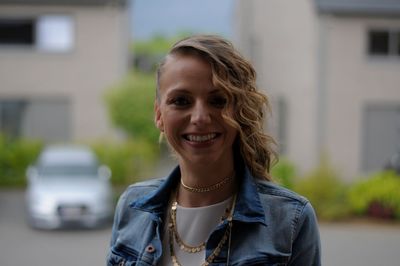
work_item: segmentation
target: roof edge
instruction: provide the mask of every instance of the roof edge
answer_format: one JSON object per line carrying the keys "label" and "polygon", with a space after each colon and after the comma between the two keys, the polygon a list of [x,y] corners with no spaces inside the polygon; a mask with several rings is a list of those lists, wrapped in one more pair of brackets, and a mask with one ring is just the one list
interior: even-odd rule
{"label": "roof edge", "polygon": [[43,5],[50,6],[126,6],[127,4],[127,0],[0,0],[0,5],[20,5],[41,6],[45,6]]}
{"label": "roof edge", "polygon": [[317,9],[320,13],[327,13],[349,15],[377,15],[400,16],[400,1],[395,2],[391,1],[375,1],[367,0],[361,1],[349,0],[345,1],[337,0],[315,0],[315,2]]}

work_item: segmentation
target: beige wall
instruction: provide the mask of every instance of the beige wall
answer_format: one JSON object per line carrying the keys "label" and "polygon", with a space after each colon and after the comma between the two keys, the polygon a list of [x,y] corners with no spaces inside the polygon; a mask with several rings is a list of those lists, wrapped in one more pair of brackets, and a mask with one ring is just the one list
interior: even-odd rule
{"label": "beige wall", "polygon": [[326,51],[326,62],[325,67],[328,74],[326,78],[327,100],[326,126],[327,148],[335,164],[339,169],[343,169],[344,178],[351,179],[362,173],[361,168],[363,146],[363,111],[367,104],[400,104],[400,65],[398,59],[392,60],[388,58],[373,58],[367,54],[367,37],[368,29],[377,27],[392,28],[400,29],[400,20],[379,18],[322,16],[321,19],[325,21]]}
{"label": "beige wall", "polygon": [[372,103],[400,105],[400,66],[398,58],[391,60],[371,58],[367,53],[367,30],[371,27],[400,28],[400,20],[393,18],[381,18],[320,15],[316,9],[312,0],[240,0],[237,6],[237,31],[236,42],[245,55],[249,56],[258,70],[260,86],[266,89],[273,101],[274,119],[271,130],[276,133],[277,119],[277,99],[282,98],[286,101],[287,109],[287,140],[286,154],[297,166],[300,172],[306,172],[315,167],[321,154],[327,152],[330,160],[343,178],[347,180],[358,178],[362,173],[363,144],[364,140],[363,123],[363,113],[367,105]]}
{"label": "beige wall", "polygon": [[[314,165],[317,158],[316,134],[317,82],[316,78],[317,72],[317,47],[316,38],[317,28],[312,1],[304,0],[291,1],[287,0],[275,0],[247,1],[239,1],[237,10],[240,23],[236,37],[238,45],[245,55],[250,56],[258,71],[260,87],[265,88],[273,103],[273,111],[272,115],[274,120],[270,125],[270,130],[276,133],[277,121],[278,116],[276,103],[279,97],[284,97],[287,108],[287,137],[285,145],[287,149],[286,155],[297,164],[300,171],[309,170]],[[251,46],[252,42],[256,42],[256,46]],[[243,14],[240,10],[248,11]]]}
{"label": "beige wall", "polygon": [[10,48],[0,48],[0,74],[1,80],[0,97],[49,98],[56,97],[68,99],[71,104],[72,130],[72,139],[79,140],[109,136],[114,134],[107,116],[103,96],[104,92],[109,86],[117,81],[126,73],[128,65],[128,30],[127,11],[117,7],[26,7],[22,6],[14,7],[1,6],[0,16],[30,16],[54,14],[71,15],[74,21],[75,33],[74,49],[65,53],[47,53],[38,51],[34,49]]}

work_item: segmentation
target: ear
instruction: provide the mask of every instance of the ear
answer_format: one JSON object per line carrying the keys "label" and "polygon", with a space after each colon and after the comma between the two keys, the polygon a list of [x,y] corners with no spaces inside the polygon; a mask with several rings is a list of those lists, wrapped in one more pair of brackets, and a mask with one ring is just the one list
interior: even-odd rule
{"label": "ear", "polygon": [[154,119],[156,127],[162,132],[164,131],[164,126],[162,118],[159,104],[157,100],[155,100],[154,105],[154,111],[155,115]]}

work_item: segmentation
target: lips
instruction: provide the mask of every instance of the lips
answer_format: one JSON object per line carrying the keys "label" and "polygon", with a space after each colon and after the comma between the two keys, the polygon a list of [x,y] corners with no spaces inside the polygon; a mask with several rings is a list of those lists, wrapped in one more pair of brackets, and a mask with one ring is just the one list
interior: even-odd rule
{"label": "lips", "polygon": [[209,141],[214,139],[218,137],[220,134],[215,133],[212,133],[208,134],[201,134],[203,135],[195,134],[185,134],[183,137],[187,140],[192,142],[201,143]]}

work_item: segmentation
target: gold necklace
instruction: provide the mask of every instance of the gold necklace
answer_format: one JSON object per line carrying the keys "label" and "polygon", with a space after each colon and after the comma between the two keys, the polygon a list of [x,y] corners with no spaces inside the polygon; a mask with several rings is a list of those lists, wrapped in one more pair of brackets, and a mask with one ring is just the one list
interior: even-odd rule
{"label": "gold necklace", "polygon": [[219,182],[210,186],[206,187],[192,187],[185,184],[184,183],[181,177],[180,182],[184,189],[185,189],[191,192],[200,193],[208,192],[219,189],[220,188],[227,183],[232,179],[234,175],[233,175],[225,178]]}
{"label": "gold necklace", "polygon": [[185,243],[180,237],[177,230],[176,213],[177,208],[177,204],[176,200],[172,202],[171,209],[171,213],[170,217],[171,223],[169,224],[169,228],[173,233],[174,238],[178,244],[181,250],[183,250],[190,253],[194,253],[199,252],[205,249],[205,241],[196,246],[192,246],[188,244]]}
{"label": "gold necklace", "polygon": [[[171,259],[174,266],[183,266],[179,262],[175,254],[174,249],[174,239],[176,240],[180,248],[190,253],[194,253],[199,252],[205,248],[205,242],[201,243],[199,246],[195,247],[190,246],[186,244],[181,240],[177,231],[176,224],[176,209],[177,203],[174,198],[171,208],[171,222],[169,225],[169,244]],[[235,194],[232,201],[231,205],[228,212],[228,216],[225,219],[228,221],[228,225],[225,231],[223,236],[217,246],[212,252],[206,259],[205,262],[200,266],[208,266],[214,259],[221,252],[222,248],[231,232],[232,228],[232,220],[234,208],[236,201],[236,194]]]}

